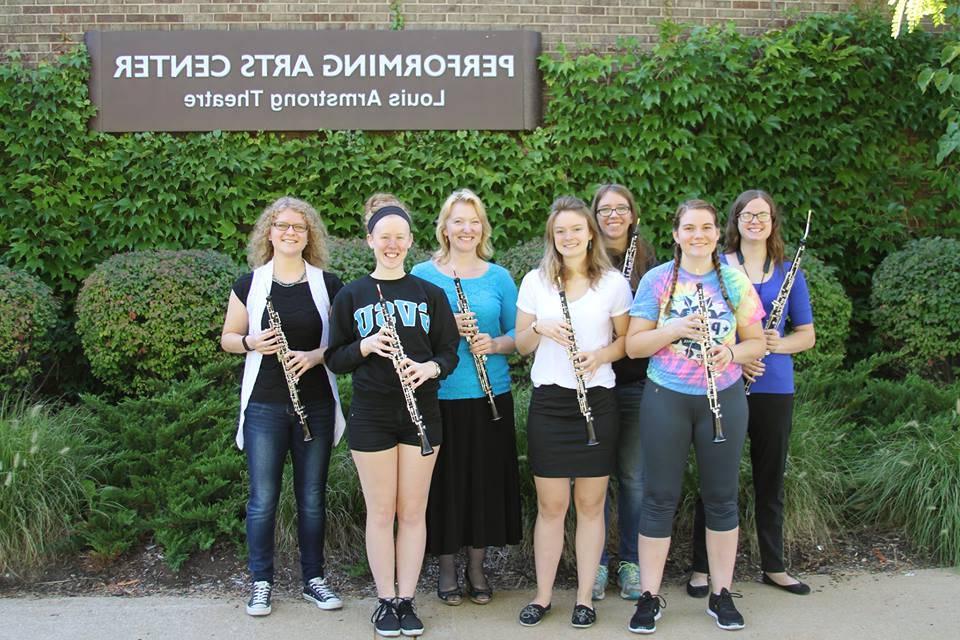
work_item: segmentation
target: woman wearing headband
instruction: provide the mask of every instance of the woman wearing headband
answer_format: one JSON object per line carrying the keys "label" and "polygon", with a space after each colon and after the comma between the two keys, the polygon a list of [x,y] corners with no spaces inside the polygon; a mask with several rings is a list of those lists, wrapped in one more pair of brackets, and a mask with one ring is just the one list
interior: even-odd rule
{"label": "woman wearing headband", "polygon": [[[458,328],[445,294],[439,287],[404,272],[404,260],[413,240],[410,217],[401,203],[391,194],[377,194],[368,200],[365,209],[366,239],[377,261],[373,272],[346,285],[335,299],[331,315],[332,334],[326,362],[335,373],[352,373],[353,398],[347,423],[348,442],[358,471],[366,506],[366,555],[376,583],[379,601],[372,618],[376,633],[385,637],[422,635],[424,627],[414,608],[414,597],[425,550],[426,533],[425,514],[431,478],[442,436],[437,392],[440,380],[457,366]],[[435,454],[422,456],[421,430],[411,417],[411,408],[422,416],[423,432]],[[401,348],[406,356],[396,370],[390,356]],[[413,409],[403,387],[413,388]],[[395,335],[387,326],[392,316]]]}

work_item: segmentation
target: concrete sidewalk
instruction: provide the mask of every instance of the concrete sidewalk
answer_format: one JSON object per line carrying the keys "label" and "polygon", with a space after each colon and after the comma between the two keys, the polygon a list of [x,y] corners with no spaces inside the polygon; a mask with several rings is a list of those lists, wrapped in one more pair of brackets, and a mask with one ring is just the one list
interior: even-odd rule
{"label": "concrete sidewalk", "polygon": [[[374,637],[369,619],[375,601],[347,599],[341,611],[325,612],[300,599],[274,599],[272,615],[258,619],[246,616],[241,600],[217,598],[156,596],[146,597],[7,598],[0,601],[0,640],[117,640],[180,639],[281,640],[310,639],[349,640]],[[960,637],[960,571],[942,568],[889,574],[864,574],[848,576],[812,576],[807,579],[814,592],[808,597],[797,597],[755,582],[734,584],[745,598],[735,601],[746,620],[747,628],[729,637],[744,640],[758,638],[781,640],[808,639],[950,639]],[[480,607],[467,601],[455,608],[442,605],[433,594],[418,594],[418,609],[427,629],[424,638],[540,640],[544,639],[635,638],[626,628],[634,607],[611,588],[605,600],[597,603],[598,623],[591,629],[581,631],[570,626],[574,592],[556,591],[552,610],[538,628],[521,628],[516,615],[533,594],[526,591],[498,591],[490,604]],[[655,636],[675,640],[698,640],[728,637],[705,612],[706,601],[688,598],[681,585],[669,585],[663,591],[668,604]]]}

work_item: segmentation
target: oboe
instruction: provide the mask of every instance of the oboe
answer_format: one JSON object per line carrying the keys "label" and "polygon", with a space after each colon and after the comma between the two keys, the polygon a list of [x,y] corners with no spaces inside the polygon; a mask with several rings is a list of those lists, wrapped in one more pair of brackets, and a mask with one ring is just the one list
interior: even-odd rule
{"label": "oboe", "polygon": [[271,296],[267,295],[266,300],[266,306],[269,327],[274,330],[278,339],[279,347],[277,354],[286,382],[292,405],[302,429],[304,442],[310,442],[313,438],[308,423],[306,413],[299,399],[298,382],[293,372],[288,367],[287,360],[290,350],[287,340],[282,330],[281,321],[272,304]]}
{"label": "oboe", "polygon": [[584,379],[577,366],[578,362],[577,356],[579,349],[577,345],[568,303],[563,285],[562,277],[558,276],[557,282],[564,322],[570,327],[570,342],[567,348],[569,358],[574,368],[577,398],[581,413],[586,420],[587,446],[595,446],[599,444],[593,423],[592,412],[588,402],[587,392]]}
{"label": "oboe", "polygon": [[621,272],[625,278],[630,279],[632,274],[634,263],[636,257],[639,231],[635,229],[631,235],[627,249],[624,256],[624,261]]}
{"label": "oboe", "polygon": [[[714,443],[721,443],[726,441],[722,428],[721,420],[722,416],[719,401],[714,367],[709,358],[708,352],[712,344],[712,337],[708,323],[701,334],[700,349],[704,364],[706,374],[707,394],[710,409],[714,417]],[[709,315],[702,283],[697,283],[696,287],[698,306],[698,310],[704,321],[708,322]]]}
{"label": "oboe", "polygon": [[[486,396],[492,412],[492,420],[496,421],[501,419],[495,403],[493,391],[489,379],[486,365],[487,357],[485,354],[473,354],[473,359],[481,388]],[[469,304],[462,287],[460,279],[454,271],[454,283],[457,297],[457,301],[460,313],[470,313],[470,309]],[[466,339],[469,345],[472,341],[473,335]]]}
{"label": "oboe", "polygon": [[[808,216],[804,235],[799,242],[796,254],[789,270],[786,275],[778,293],[772,304],[771,312],[765,324],[764,330],[776,329],[782,319],[786,304],[794,283],[805,248],[805,244],[810,228],[812,210],[808,210]],[[749,395],[752,382],[748,380],[745,385],[745,394]],[[766,351],[765,355],[770,354]]]}
{"label": "oboe", "polygon": [[402,366],[403,361],[407,358],[399,338],[393,316],[389,312],[379,284],[377,288],[379,301],[384,320],[384,325],[394,341],[395,350],[391,354],[390,358],[395,370],[399,377],[408,413],[418,432],[421,448],[421,456],[428,456],[434,452],[428,438],[425,425],[417,404],[413,387],[408,383],[404,381]]}

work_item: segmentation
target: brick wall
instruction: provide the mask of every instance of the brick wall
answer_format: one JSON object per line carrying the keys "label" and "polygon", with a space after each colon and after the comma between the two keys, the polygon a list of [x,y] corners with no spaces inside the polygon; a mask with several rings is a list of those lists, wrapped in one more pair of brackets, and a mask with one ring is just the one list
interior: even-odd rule
{"label": "brick wall", "polygon": [[[405,0],[397,3],[407,29],[533,29],[542,32],[545,50],[554,51],[561,42],[571,49],[609,49],[619,37],[630,36],[649,44],[657,39],[658,23],[665,19],[698,23],[732,22],[744,32],[756,32],[782,25],[787,19],[812,13],[844,10],[857,0],[511,0]],[[346,2],[331,0],[317,2],[293,0],[239,3],[226,0],[3,0],[0,10],[0,51],[20,50],[30,62],[46,59],[82,40],[84,30],[251,29],[389,29],[396,15],[389,0]]]}

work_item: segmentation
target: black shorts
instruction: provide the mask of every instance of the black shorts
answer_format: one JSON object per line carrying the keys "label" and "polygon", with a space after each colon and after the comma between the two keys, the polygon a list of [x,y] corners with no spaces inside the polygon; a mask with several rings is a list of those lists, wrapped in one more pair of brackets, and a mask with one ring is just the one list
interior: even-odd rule
{"label": "black shorts", "polygon": [[[355,396],[347,420],[347,436],[350,449],[361,452],[377,452],[391,449],[400,444],[405,444],[420,447],[421,443],[418,430],[411,419],[402,396],[376,397],[360,399]],[[431,446],[436,447],[442,443],[442,431],[439,405],[435,395],[430,398],[418,398],[417,402]]]}

